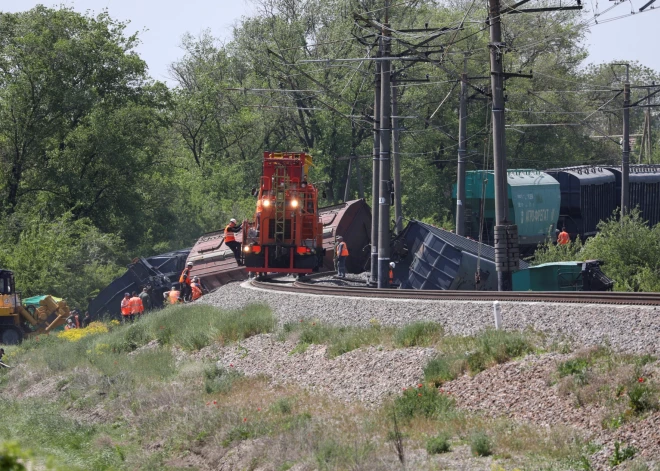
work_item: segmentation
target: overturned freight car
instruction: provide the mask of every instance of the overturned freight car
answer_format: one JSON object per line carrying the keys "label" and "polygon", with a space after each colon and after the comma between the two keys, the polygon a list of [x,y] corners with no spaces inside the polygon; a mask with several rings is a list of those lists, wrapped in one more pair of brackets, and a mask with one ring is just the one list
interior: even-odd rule
{"label": "overturned freight car", "polygon": [[[323,224],[323,248],[327,250],[323,263],[323,268],[327,270],[333,270],[333,253],[336,235],[342,235],[351,253],[347,261],[347,270],[351,273],[363,272],[369,259],[370,230],[371,222],[371,210],[363,198],[319,209],[319,215]],[[247,271],[236,263],[233,252],[224,243],[224,230],[220,230],[202,235],[190,252],[188,261],[193,263],[192,276],[198,276],[206,289],[213,290],[229,282],[246,279],[248,275]],[[234,235],[236,240],[242,244],[243,236],[242,231]]]}
{"label": "overturned freight car", "polygon": [[[433,226],[417,221],[411,221],[400,235],[395,238],[392,244],[391,257],[396,264],[394,271],[394,282],[402,289],[443,290],[474,290],[497,291],[497,276],[495,268],[495,251],[493,247]],[[521,259],[519,269],[526,269],[529,265]]]}
{"label": "overturned freight car", "polygon": [[177,283],[180,275],[184,268],[190,249],[176,251],[145,258],[140,257],[130,264],[126,273],[120,277],[116,278],[112,283],[105,288],[89,303],[88,310],[93,319],[106,315],[119,318],[121,315],[120,304],[125,292],[140,292],[146,286],[149,290],[152,307],[163,307],[163,293],[169,290],[173,284]]}

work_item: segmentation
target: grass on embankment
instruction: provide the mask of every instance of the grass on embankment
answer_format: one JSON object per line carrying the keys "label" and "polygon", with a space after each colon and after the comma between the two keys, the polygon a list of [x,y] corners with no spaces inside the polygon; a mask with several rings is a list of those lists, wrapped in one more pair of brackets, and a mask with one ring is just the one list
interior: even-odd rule
{"label": "grass on embankment", "polygon": [[[508,421],[488,419],[459,410],[453,399],[435,388],[439,361],[451,374],[440,378],[444,381],[464,371],[472,373],[539,348],[540,340],[536,334],[487,331],[473,337],[446,336],[440,324],[416,323],[401,328],[383,327],[374,322],[367,328],[334,327],[310,321],[289,324],[278,330],[278,339],[295,338],[301,351],[310,343],[327,344],[330,357],[368,345],[390,348],[421,346],[437,348],[439,357],[428,365],[424,382],[396,395],[376,409],[369,410],[358,404],[350,405],[291,386],[271,387],[268,378],[247,378],[231,368],[219,367],[215,362],[189,359],[175,361],[171,346],[192,352],[214,343],[227,344],[260,333],[276,331],[276,322],[267,307],[257,305],[229,313],[209,306],[176,306],[150,314],[131,326],[106,325],[110,331],[82,337],[74,343],[55,336],[41,336],[12,349],[9,360],[16,368],[0,372],[0,403],[3,425],[0,429],[0,441],[16,441],[24,449],[31,449],[38,463],[51,463],[55,469],[179,469],[202,464],[216,469],[223,458],[224,466],[242,470],[270,463],[277,470],[287,470],[297,462],[322,470],[358,469],[362,470],[401,469],[399,448],[409,469],[437,469],[433,456],[450,451],[456,459],[493,454],[496,459],[511,464],[544,461],[561,470],[577,464],[586,445],[572,434],[556,429],[545,430]],[[156,339],[160,345],[135,351]],[[222,456],[236,452],[238,443],[243,445],[232,459]]]}

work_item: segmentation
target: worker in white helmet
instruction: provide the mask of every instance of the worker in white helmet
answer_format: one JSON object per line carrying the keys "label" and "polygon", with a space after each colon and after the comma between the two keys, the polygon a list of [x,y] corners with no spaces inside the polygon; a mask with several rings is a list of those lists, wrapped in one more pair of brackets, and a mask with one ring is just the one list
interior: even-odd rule
{"label": "worker in white helmet", "polygon": [[390,286],[393,285],[394,281],[394,272],[395,264],[394,262],[390,262],[389,265],[389,284]]}

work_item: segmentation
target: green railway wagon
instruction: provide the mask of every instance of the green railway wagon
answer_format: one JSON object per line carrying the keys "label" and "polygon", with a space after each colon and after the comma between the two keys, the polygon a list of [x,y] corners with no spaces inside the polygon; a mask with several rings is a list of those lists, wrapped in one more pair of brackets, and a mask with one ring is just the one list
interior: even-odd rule
{"label": "green railway wagon", "polygon": [[[510,221],[518,226],[519,244],[523,253],[530,253],[550,235],[554,236],[560,208],[561,195],[558,181],[546,173],[534,170],[508,170],[507,181],[509,215]],[[467,171],[466,178],[465,221],[465,235],[478,241],[481,225],[483,241],[489,245],[493,245],[493,228],[495,224],[494,185],[494,171]],[[452,194],[454,215],[456,206],[456,185],[454,185]]]}
{"label": "green railway wagon", "polygon": [[583,262],[577,261],[570,261],[568,262],[558,262],[548,263],[530,267],[524,270],[513,273],[513,291],[583,291],[582,268]]}

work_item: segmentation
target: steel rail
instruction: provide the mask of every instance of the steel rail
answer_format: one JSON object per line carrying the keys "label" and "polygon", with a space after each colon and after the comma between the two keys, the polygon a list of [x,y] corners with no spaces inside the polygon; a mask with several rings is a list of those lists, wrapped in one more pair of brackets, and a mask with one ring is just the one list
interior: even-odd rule
{"label": "steel rail", "polygon": [[275,284],[254,280],[250,282],[254,287],[267,290],[293,293],[344,297],[405,299],[416,300],[451,301],[487,301],[532,302],[571,303],[660,306],[660,293],[634,292],[530,292],[461,291],[453,290],[415,290],[381,289],[322,285],[301,281],[296,281],[290,284]]}

